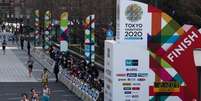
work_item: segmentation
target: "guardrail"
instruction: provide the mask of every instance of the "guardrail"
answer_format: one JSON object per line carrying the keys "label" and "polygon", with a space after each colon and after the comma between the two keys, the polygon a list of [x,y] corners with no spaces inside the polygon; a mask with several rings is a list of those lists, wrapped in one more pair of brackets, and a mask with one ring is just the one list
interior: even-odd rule
{"label": "guardrail", "polygon": [[46,54],[42,51],[39,50],[35,48],[34,47],[31,51],[31,54],[36,60],[40,60],[38,62],[44,67],[48,69],[48,72],[49,70],[52,74],[53,72],[55,63],[56,62],[52,59]]}
{"label": "guardrail", "polygon": [[[99,91],[89,87],[88,85],[87,87],[87,83],[85,83],[75,77],[73,77],[67,73],[67,70],[61,70],[59,74],[59,81],[63,83],[66,87],[73,92],[79,97],[83,100],[86,101],[96,101],[98,99],[99,95]],[[48,55],[41,50],[34,48],[31,51],[32,55],[43,67],[47,68],[49,72],[53,73],[55,62],[54,60],[49,57],[49,55]],[[76,54],[78,53],[76,53],[72,51],[71,51],[72,53]]]}
{"label": "guardrail", "polygon": [[[73,54],[82,58],[85,58],[85,56],[81,54],[84,54],[84,50],[82,49],[80,44],[70,44],[69,47],[68,51]],[[99,67],[97,68],[103,72],[104,70],[104,61],[103,57],[96,55],[95,56],[95,65]],[[59,44],[54,44],[58,47],[59,47]]]}
{"label": "guardrail", "polygon": [[75,77],[74,77],[63,71],[63,72],[59,74],[59,79],[65,86],[66,84],[66,87],[78,96],[84,101],[97,101],[97,100],[99,96],[99,91],[98,91],[94,89],[89,87],[88,84],[81,81]]}

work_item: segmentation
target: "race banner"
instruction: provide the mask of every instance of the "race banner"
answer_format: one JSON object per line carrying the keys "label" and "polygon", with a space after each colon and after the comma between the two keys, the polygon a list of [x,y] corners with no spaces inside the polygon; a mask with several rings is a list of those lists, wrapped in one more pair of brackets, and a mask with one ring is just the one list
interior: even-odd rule
{"label": "race banner", "polygon": [[[174,20],[168,15],[160,10],[152,6],[149,6],[149,12],[152,13],[152,28],[151,33],[148,38],[148,48],[150,52],[150,69],[153,71],[151,75],[155,75],[155,77],[153,76],[154,80],[151,81],[155,83],[150,85],[150,100],[153,101],[159,99],[162,101],[188,101],[197,100],[198,98],[198,81],[197,70],[195,66],[193,52],[194,49],[200,47],[200,43],[201,39],[200,34],[195,27],[191,26],[192,27],[182,27]],[[175,85],[179,83],[180,87],[176,86],[176,87],[169,85],[172,81],[176,81]],[[157,83],[161,83],[167,86],[163,87],[165,86],[156,86]],[[158,91],[156,89],[162,89]],[[168,83],[163,83],[163,82],[167,82]]]}
{"label": "race banner", "polygon": [[[116,41],[107,40],[105,43],[105,69],[104,67],[105,86],[104,84],[105,92],[104,101],[136,101],[134,100],[141,101],[198,101],[198,72],[195,63],[193,51],[197,49],[201,48],[201,33],[193,26],[181,26],[171,17],[161,10],[151,5],[149,5],[135,1],[127,0],[117,0],[117,8],[116,37]],[[148,55],[146,51],[149,51]],[[149,92],[146,92],[148,88]]]}
{"label": "race banner", "polygon": [[[197,68],[195,65],[194,61],[193,50],[197,48],[201,48],[201,33],[198,32],[196,28],[192,26],[190,29],[186,30],[184,35],[170,48],[162,55],[161,52],[157,54],[161,54],[164,59],[171,65],[175,67],[175,68],[182,77],[183,78],[185,82],[187,87],[186,90],[185,94],[183,99],[184,99],[187,101],[194,99],[197,99],[198,95],[198,89]],[[188,74],[194,74],[192,75],[188,76],[190,75]],[[189,91],[191,92],[189,95]],[[189,69],[190,67],[190,71]]]}
{"label": "race banner", "polygon": [[63,12],[60,17],[60,51],[66,52],[68,49],[68,39],[69,29],[68,24],[69,26],[68,16],[68,12]]}
{"label": "race banner", "polygon": [[148,5],[139,2],[128,0],[117,0],[117,9],[116,36],[116,40],[109,40],[105,41],[105,52],[104,59],[105,57],[104,63],[105,61],[104,74],[104,101],[149,101],[149,83],[151,78],[150,74],[149,63],[149,55],[147,39],[148,35],[151,31],[151,15],[148,11]]}
{"label": "race banner", "polygon": [[85,48],[84,50],[85,54],[84,52],[86,59],[87,63],[94,63],[95,59],[95,31],[94,33],[95,25],[95,16],[94,14],[89,16],[85,19],[84,27],[85,29],[85,42],[84,40]]}
{"label": "race banner", "polygon": [[45,18],[44,22],[45,20],[44,25],[45,30],[44,35],[44,41],[45,39],[44,46],[45,44],[44,48],[47,49],[49,48],[50,42],[49,44],[50,39],[50,35],[51,25],[52,21],[51,23],[51,13],[49,10],[45,12],[45,16],[44,20]]}
{"label": "race banner", "polygon": [[35,37],[34,43],[36,46],[36,42],[37,44],[40,40],[39,39],[40,35],[39,30],[40,32],[40,25],[39,16],[40,18],[39,12],[40,14],[39,10],[35,10],[34,15],[35,26],[34,24],[35,28],[34,38]]}

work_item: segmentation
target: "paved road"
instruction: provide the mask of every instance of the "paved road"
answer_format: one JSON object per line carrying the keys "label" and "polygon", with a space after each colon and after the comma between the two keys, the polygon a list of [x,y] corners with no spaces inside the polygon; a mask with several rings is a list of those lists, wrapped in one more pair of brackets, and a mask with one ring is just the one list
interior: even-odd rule
{"label": "paved road", "polygon": [[34,77],[30,78],[28,76],[28,71],[26,67],[22,61],[20,61],[13,51],[10,49],[8,50],[6,50],[6,54],[5,55],[1,54],[3,53],[1,49],[0,52],[0,82],[37,82],[37,81]]}
{"label": "paved road", "polygon": [[[0,49],[0,101],[19,101],[21,93],[25,93],[30,94],[30,89],[33,88],[38,89],[36,90],[40,93],[42,88],[41,85],[40,80],[41,82],[40,76],[42,72],[43,68],[40,64],[35,61],[34,63],[33,72],[33,77],[31,78],[28,77],[28,71],[26,65],[25,65],[28,58],[27,54],[26,52],[19,49],[14,45],[10,46],[10,45],[8,42],[9,45],[6,51],[6,55],[3,55],[2,53],[2,49]],[[51,97],[51,101],[82,101],[70,91],[63,85],[60,83],[55,83],[55,79],[53,74],[48,74],[50,75],[49,80],[50,81],[49,86],[52,92]],[[1,44],[0,46],[1,48]]]}
{"label": "paved road", "polygon": [[[22,92],[24,92],[28,94],[29,96],[30,94],[30,90],[31,88],[35,88],[41,96],[40,92],[41,94],[41,84],[36,82],[12,82],[8,83],[10,82],[2,83],[1,81],[0,86],[0,101],[20,101],[20,96]],[[82,101],[70,91],[64,86],[62,84],[58,83],[51,82],[50,84],[49,82],[49,86],[51,89],[51,101]]]}

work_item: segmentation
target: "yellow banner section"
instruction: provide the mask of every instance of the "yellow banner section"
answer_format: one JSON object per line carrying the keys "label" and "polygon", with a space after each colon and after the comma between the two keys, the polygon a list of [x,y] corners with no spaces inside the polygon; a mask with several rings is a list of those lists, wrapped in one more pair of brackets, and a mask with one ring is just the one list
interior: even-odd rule
{"label": "yellow banner section", "polygon": [[155,93],[166,92],[180,92],[180,84],[178,82],[174,81],[169,81],[171,82],[155,82],[154,85],[154,91]]}

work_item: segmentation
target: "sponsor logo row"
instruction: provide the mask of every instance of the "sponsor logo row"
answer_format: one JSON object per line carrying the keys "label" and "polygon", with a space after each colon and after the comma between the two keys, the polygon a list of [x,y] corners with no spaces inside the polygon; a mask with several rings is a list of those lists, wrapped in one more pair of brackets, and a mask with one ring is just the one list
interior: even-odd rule
{"label": "sponsor logo row", "polygon": [[140,87],[124,87],[123,90],[140,90]]}
{"label": "sponsor logo row", "polygon": [[125,65],[128,66],[138,66],[139,64],[139,63],[138,59],[126,59],[125,61]]}
{"label": "sponsor logo row", "polygon": [[147,79],[143,78],[126,78],[128,79],[124,78],[119,78],[118,81],[145,81]]}
{"label": "sponsor logo row", "polygon": [[148,77],[148,73],[118,73],[120,74],[116,74],[116,76],[121,77],[127,77],[125,76],[130,77]]}
{"label": "sponsor logo row", "polygon": [[122,83],[123,86],[133,86],[131,85],[136,86],[140,86],[142,84],[140,83],[130,83],[126,82],[128,83]]}
{"label": "sponsor logo row", "polygon": [[[138,98],[139,96],[140,95],[134,94],[135,95],[130,94],[129,95],[125,95],[126,98]],[[131,100],[127,100],[125,101],[129,101]]]}

